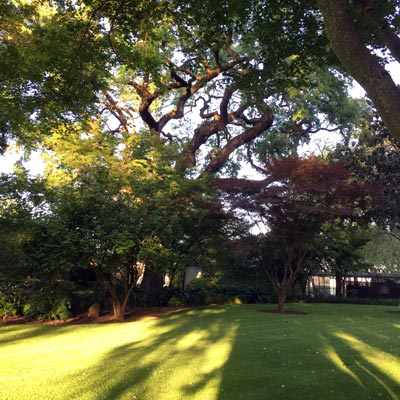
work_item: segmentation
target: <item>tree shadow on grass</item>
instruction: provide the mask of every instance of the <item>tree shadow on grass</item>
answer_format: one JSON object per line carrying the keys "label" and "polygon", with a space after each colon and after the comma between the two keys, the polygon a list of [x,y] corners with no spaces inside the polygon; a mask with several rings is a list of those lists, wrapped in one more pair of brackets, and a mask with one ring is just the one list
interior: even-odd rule
{"label": "tree shadow on grass", "polygon": [[[391,400],[400,400],[400,367],[399,330],[387,318],[378,316],[366,321],[362,315],[352,316],[338,313],[331,318],[327,315],[323,315],[311,308],[308,315],[293,315],[265,314],[259,313],[258,324],[244,318],[240,321],[230,357],[224,368],[218,400],[281,400],[285,399],[330,400],[386,399]],[[380,332],[377,321],[385,325]],[[391,348],[387,341],[389,337],[394,344]],[[397,343],[397,354],[394,348]]]}
{"label": "tree shadow on grass", "polygon": [[333,363],[337,368],[358,384],[360,396],[366,395],[372,398],[388,399],[395,400],[400,399],[400,351],[399,330],[393,322],[393,317],[385,315],[383,308],[375,319],[368,324],[359,319],[359,324],[350,329],[330,323],[326,327],[326,334],[320,339],[325,346],[327,359]]}
{"label": "tree shadow on grass", "polygon": [[228,358],[236,328],[236,322],[225,318],[226,308],[215,307],[210,309],[183,311],[156,321],[146,322],[147,333],[140,332],[140,337],[135,337],[135,324],[132,324],[132,341],[117,345],[94,364],[69,378],[83,381],[73,393],[68,393],[69,398],[100,399],[137,399],[146,400],[155,399],[160,400],[195,399],[214,400],[219,387],[222,368]]}
{"label": "tree shadow on grass", "polygon": [[45,325],[23,324],[17,324],[13,325],[0,325],[0,345],[6,345],[19,342],[25,340],[33,339],[38,338],[44,339],[47,337],[52,337],[58,334],[62,334],[75,328],[71,326],[55,326]]}
{"label": "tree shadow on grass", "polygon": [[400,399],[400,372],[392,370],[391,367],[395,367],[399,365],[400,361],[399,357],[394,356],[379,348],[371,345],[349,332],[333,331],[320,340],[325,344],[325,355],[327,359],[342,376],[342,380],[352,393],[353,398],[389,399],[394,400]]}

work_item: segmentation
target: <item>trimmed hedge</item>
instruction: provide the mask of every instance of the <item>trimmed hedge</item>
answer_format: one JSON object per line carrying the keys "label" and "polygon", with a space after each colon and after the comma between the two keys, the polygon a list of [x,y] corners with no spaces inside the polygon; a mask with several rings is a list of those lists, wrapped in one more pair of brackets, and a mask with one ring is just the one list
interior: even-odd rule
{"label": "trimmed hedge", "polygon": [[322,296],[316,296],[314,297],[310,297],[306,299],[306,302],[311,303],[324,303],[341,304],[339,303],[348,304],[373,305],[398,306],[400,306],[400,299],[376,298],[368,298],[348,297],[328,296],[330,297]]}

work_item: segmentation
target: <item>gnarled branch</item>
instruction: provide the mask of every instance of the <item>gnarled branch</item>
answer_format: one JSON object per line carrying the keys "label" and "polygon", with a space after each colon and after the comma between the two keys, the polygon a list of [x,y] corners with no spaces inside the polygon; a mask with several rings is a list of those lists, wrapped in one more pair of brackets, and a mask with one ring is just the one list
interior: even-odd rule
{"label": "gnarled branch", "polygon": [[218,171],[225,163],[233,152],[240,147],[245,144],[256,138],[272,126],[273,120],[272,113],[269,106],[265,105],[263,114],[253,126],[248,128],[242,133],[236,136],[229,140],[225,146],[219,151],[208,165],[205,170],[209,173],[214,173]]}

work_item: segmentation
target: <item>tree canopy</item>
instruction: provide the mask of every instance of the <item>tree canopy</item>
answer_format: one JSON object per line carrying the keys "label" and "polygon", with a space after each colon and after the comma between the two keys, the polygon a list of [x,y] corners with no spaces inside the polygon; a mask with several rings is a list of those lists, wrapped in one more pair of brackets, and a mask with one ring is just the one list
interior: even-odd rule
{"label": "tree canopy", "polygon": [[[139,277],[146,271],[159,271],[161,275],[173,274],[182,252],[190,255],[193,244],[207,238],[219,229],[219,219],[224,218],[218,202],[208,191],[206,181],[184,179],[171,168],[171,154],[163,152],[164,147],[157,143],[159,138],[143,135],[137,136],[135,144],[121,146],[121,154],[117,149],[122,143],[112,136],[106,137],[94,128],[86,137],[77,141],[75,135],[53,136],[49,140],[52,144],[51,161],[46,172],[46,190],[43,199],[47,207],[46,215],[36,216],[31,238],[27,243],[32,263],[37,273],[44,272],[58,273],[80,269],[91,269],[106,287],[113,301],[114,316],[122,320],[130,296],[137,286]],[[208,227],[204,225],[210,218],[213,222]]]}
{"label": "tree canopy", "polygon": [[348,100],[344,101],[345,87],[349,82],[335,71],[336,63],[321,29],[322,20],[313,1],[293,2],[269,1],[267,7],[251,1],[203,2],[201,9],[196,2],[137,2],[120,4],[100,1],[57,2],[35,1],[28,5],[21,0],[15,0],[4,5],[2,45],[3,74],[2,81],[4,108],[2,131],[4,139],[14,137],[26,145],[32,145],[45,136],[72,124],[100,115],[118,134],[133,134],[145,127],[154,134],[180,146],[179,168],[186,170],[200,164],[199,172],[217,173],[234,158],[247,154],[236,151],[260,138],[261,149],[275,146],[277,132],[289,134],[294,142],[307,139],[309,134],[319,129],[337,127],[347,123],[334,118],[349,108]]}

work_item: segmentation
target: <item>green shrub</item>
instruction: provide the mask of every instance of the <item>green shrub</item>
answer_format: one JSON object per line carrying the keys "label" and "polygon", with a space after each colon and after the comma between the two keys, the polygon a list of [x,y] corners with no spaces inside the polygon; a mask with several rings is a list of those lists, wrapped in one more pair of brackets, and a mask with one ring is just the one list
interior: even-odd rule
{"label": "green shrub", "polygon": [[22,311],[23,315],[30,318],[47,319],[62,319],[64,320],[70,318],[71,300],[71,296],[74,285],[72,283],[67,281],[57,281],[52,284],[44,283],[39,280],[31,280],[25,289],[24,294],[24,303]]}
{"label": "green shrub", "polygon": [[71,299],[71,294],[75,284],[68,281],[58,280],[52,282],[44,281],[37,279],[27,279],[14,287],[12,291],[4,292],[0,299],[0,313],[4,315],[22,315],[29,318],[50,319],[66,319],[70,317]]}
{"label": "green shrub", "polygon": [[397,306],[400,306],[400,299],[376,298],[363,298],[351,297],[329,296],[330,297],[322,296],[316,296],[307,299],[307,302],[312,303],[331,303],[335,304],[338,303],[349,304],[372,305]]}
{"label": "green shrub", "polygon": [[169,298],[168,305],[170,307],[182,307],[186,306],[186,303],[184,299],[173,296],[170,300]]}
{"label": "green shrub", "polygon": [[16,290],[11,290],[6,292],[0,292],[0,317],[7,317],[16,315],[20,314],[21,310],[21,303]]}
{"label": "green shrub", "polygon": [[200,279],[193,280],[186,290],[187,305],[191,306],[196,305],[221,304],[231,304],[244,303],[248,304],[257,303],[270,303],[275,301],[276,297],[272,289],[268,286],[260,287],[241,287],[229,284],[218,283],[215,279],[203,278]]}
{"label": "green shrub", "polygon": [[174,287],[163,287],[159,292],[155,293],[148,293],[139,287],[134,290],[131,296],[129,304],[135,307],[141,306],[143,307],[166,306],[173,305],[169,304],[171,299],[175,298],[175,299],[179,306],[187,304],[184,291],[182,289]]}
{"label": "green shrub", "polygon": [[22,313],[25,317],[32,318],[40,318],[46,314],[46,306],[41,302],[37,302],[37,299],[32,299],[31,301],[25,304],[24,304]]}
{"label": "green shrub", "polygon": [[191,282],[186,289],[185,292],[187,304],[188,306],[192,306],[203,305],[207,304],[206,299],[208,291],[207,286],[207,281],[203,278],[199,279],[196,279]]}
{"label": "green shrub", "polygon": [[71,304],[69,299],[67,298],[63,298],[61,299],[60,299],[57,305],[55,305],[48,315],[49,319],[53,319],[55,320],[57,319],[66,320],[70,318],[70,314]]}

